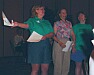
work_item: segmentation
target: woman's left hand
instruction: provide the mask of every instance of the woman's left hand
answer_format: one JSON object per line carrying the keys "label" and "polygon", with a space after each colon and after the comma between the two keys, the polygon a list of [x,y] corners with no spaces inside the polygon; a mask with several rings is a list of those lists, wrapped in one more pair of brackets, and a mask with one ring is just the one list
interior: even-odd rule
{"label": "woman's left hand", "polygon": [[43,36],[41,40],[45,40],[47,37],[45,36],[47,35]]}
{"label": "woman's left hand", "polygon": [[45,39],[53,37],[53,32],[50,33],[45,35],[44,35],[41,40],[45,40]]}

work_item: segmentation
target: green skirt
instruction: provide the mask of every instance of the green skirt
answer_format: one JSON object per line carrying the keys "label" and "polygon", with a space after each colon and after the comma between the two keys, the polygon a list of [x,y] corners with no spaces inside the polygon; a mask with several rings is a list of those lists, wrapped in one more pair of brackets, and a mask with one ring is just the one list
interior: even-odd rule
{"label": "green skirt", "polygon": [[51,46],[49,40],[50,39],[45,39],[47,40],[43,40],[39,42],[28,43],[28,63],[35,64],[49,64],[51,61]]}

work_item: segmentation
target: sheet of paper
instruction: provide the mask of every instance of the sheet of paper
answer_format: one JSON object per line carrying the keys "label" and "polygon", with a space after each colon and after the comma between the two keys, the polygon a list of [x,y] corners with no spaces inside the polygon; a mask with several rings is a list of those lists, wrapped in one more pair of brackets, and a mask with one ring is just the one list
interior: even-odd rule
{"label": "sheet of paper", "polygon": [[62,51],[67,52],[69,49],[70,51],[72,47],[71,47],[73,42],[71,41],[67,41],[66,43],[66,47],[62,49]]}
{"label": "sheet of paper", "polygon": [[27,42],[39,42],[43,36],[34,31],[33,32],[28,39]]}
{"label": "sheet of paper", "polygon": [[94,75],[94,60],[90,55],[89,64],[89,75]]}
{"label": "sheet of paper", "polygon": [[91,40],[91,41],[93,44],[94,46],[94,40]]}
{"label": "sheet of paper", "polygon": [[[5,15],[3,11],[2,12],[2,16],[4,23],[5,26],[13,26],[13,23],[11,24],[10,22]],[[13,20],[11,21],[13,22]]]}
{"label": "sheet of paper", "polygon": [[94,27],[92,31],[93,31],[94,34]]}

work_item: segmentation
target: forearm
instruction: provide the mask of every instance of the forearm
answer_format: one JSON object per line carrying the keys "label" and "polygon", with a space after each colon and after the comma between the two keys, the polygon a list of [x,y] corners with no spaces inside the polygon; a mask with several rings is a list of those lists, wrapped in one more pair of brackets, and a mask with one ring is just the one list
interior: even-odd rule
{"label": "forearm", "polygon": [[52,38],[53,37],[53,33],[51,31],[51,33],[44,35],[41,40],[44,40],[48,38]]}
{"label": "forearm", "polygon": [[24,28],[28,28],[29,27],[28,24],[20,23],[18,23],[18,27]]}
{"label": "forearm", "polygon": [[14,27],[19,27],[24,28],[28,28],[30,26],[27,24],[16,22],[14,22],[13,28]]}
{"label": "forearm", "polygon": [[74,43],[74,45],[76,40],[75,36],[72,36],[72,38]]}
{"label": "forearm", "polygon": [[61,43],[61,42],[55,35],[53,38],[57,43]]}
{"label": "forearm", "polygon": [[72,40],[75,44],[76,38],[74,32],[73,31],[71,32]]}
{"label": "forearm", "polygon": [[58,38],[55,36],[52,38],[57,42],[59,42]]}
{"label": "forearm", "polygon": [[52,38],[63,48],[67,46],[55,36]]}
{"label": "forearm", "polygon": [[45,35],[47,39],[48,38],[52,38],[54,34],[53,33],[53,32],[50,33]]}

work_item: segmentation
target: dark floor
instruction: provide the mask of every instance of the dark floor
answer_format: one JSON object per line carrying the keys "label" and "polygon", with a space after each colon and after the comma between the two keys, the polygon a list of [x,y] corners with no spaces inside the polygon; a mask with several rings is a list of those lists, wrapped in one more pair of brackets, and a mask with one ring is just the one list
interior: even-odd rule
{"label": "dark floor", "polygon": [[[30,75],[31,69],[31,68],[30,64],[27,64],[25,58],[21,57],[16,57],[18,56],[14,57],[1,57],[0,60],[0,75]],[[53,65],[51,62],[49,69],[48,75],[53,75]],[[71,68],[69,74],[70,75],[74,75],[73,69],[74,70],[73,68],[74,64],[75,63],[71,62],[72,65],[70,66]],[[41,75],[40,72],[39,70],[39,75]]]}
{"label": "dark floor", "polygon": [[[27,64],[26,61],[23,57],[19,57],[15,56],[17,57],[4,57],[0,58],[0,75],[30,75],[31,69],[31,68],[30,64]],[[53,65],[51,62],[48,75],[53,75]],[[40,75],[40,71],[39,74]]]}

